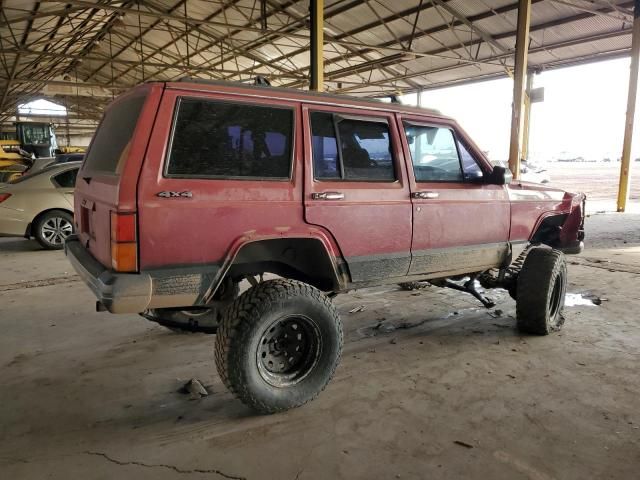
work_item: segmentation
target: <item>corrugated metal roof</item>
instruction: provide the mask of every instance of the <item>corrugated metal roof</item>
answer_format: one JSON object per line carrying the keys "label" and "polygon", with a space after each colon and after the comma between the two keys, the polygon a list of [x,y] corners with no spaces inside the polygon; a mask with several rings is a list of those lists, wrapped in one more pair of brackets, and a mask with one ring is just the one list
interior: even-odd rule
{"label": "corrugated metal roof", "polygon": [[[42,95],[44,85],[49,96],[56,96],[80,116],[97,117],[111,95],[145,80],[173,80],[182,76],[248,81],[257,75],[268,77],[274,85],[302,88],[309,86],[309,0],[144,0],[99,1],[95,0],[3,0],[0,21],[0,116],[14,112],[17,103]],[[325,67],[327,91],[372,96],[431,88],[504,75],[513,66],[518,0],[404,0],[384,1],[325,0]],[[627,54],[630,49],[633,0],[532,0],[530,63],[533,68],[545,69]]]}

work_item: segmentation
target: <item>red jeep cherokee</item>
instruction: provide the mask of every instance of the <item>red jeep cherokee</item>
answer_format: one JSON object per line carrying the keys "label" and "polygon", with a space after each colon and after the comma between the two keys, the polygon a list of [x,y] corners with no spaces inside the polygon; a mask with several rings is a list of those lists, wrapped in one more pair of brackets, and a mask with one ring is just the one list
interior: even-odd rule
{"label": "red jeep cherokee", "polygon": [[[68,239],[64,248],[72,264],[98,298],[98,308],[115,313],[137,313],[170,327],[216,332],[215,360],[222,380],[242,401],[261,412],[275,412],[298,406],[315,397],[328,383],[338,363],[342,346],[342,325],[330,298],[338,293],[365,286],[424,281],[469,292],[489,307],[491,303],[475,286],[506,288],[517,303],[517,324],[522,331],[543,335],[561,327],[566,280],[565,254],[582,251],[584,196],[537,184],[512,182],[509,170],[493,166],[455,121],[434,111],[359,99],[260,86],[187,80],[178,82],[144,84],[117,98],[106,111],[78,175],[75,197],[76,234]],[[239,296],[238,283],[246,279],[252,287]],[[263,281],[264,272],[281,278]]]}

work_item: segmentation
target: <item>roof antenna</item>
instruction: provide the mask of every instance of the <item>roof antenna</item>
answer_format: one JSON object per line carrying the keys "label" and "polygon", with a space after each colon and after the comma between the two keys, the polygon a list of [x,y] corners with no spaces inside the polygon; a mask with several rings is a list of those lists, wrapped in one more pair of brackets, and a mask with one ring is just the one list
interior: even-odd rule
{"label": "roof antenna", "polygon": [[402,103],[398,95],[396,94],[392,94],[388,97],[390,98],[390,102],[396,104],[402,104]]}
{"label": "roof antenna", "polygon": [[261,76],[256,76],[254,79],[254,85],[269,86],[271,86],[271,84],[269,80],[265,77]]}

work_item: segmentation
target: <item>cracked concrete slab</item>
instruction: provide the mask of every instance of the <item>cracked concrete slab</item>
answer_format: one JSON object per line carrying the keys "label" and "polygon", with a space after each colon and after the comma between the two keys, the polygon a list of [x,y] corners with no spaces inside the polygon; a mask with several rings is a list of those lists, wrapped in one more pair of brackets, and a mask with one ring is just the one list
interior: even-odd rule
{"label": "cracked concrete slab", "polygon": [[[607,248],[609,216],[594,215],[588,219],[587,232],[598,246],[569,264],[570,291],[608,299],[600,305],[567,308],[565,329],[549,338],[520,335],[515,328],[515,305],[505,292],[496,292],[497,308],[487,311],[470,296],[434,287],[408,293],[394,288],[365,290],[336,298],[345,326],[345,351],[334,380],[318,399],[302,408],[274,416],[256,416],[225,391],[213,365],[213,338],[202,334],[178,335],[135,315],[116,316],[93,311],[94,299],[82,282],[45,280],[66,277],[68,269],[55,252],[36,251],[25,240],[22,250],[11,243],[12,268],[21,269],[18,277],[0,277],[2,285],[36,282],[33,287],[0,291],[0,478],[104,479],[109,478],[164,479],[180,478],[315,479],[338,478],[456,478],[531,479],[634,478],[640,466],[639,361],[640,329],[635,313],[640,307],[637,273],[592,267],[608,260],[619,266],[636,266],[633,253],[638,244],[616,242],[617,248]],[[191,378],[199,378],[212,394],[194,402],[175,390]],[[48,272],[29,277],[30,267],[39,264]],[[638,218],[624,221],[630,230],[640,228]],[[347,313],[357,305],[367,305],[363,312]],[[374,328],[382,323],[394,328]]]}

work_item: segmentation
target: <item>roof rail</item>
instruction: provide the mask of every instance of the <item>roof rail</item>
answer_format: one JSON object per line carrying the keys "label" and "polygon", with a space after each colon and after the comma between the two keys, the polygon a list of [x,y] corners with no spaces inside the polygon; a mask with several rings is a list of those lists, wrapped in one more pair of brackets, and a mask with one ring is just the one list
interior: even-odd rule
{"label": "roof rail", "polygon": [[265,77],[258,75],[252,80],[245,80],[235,81],[231,80],[223,81],[215,79],[205,79],[197,77],[182,77],[177,80],[179,82],[196,83],[203,84],[220,85],[221,82],[233,83],[248,84],[252,84],[258,86],[271,86],[270,81]]}

